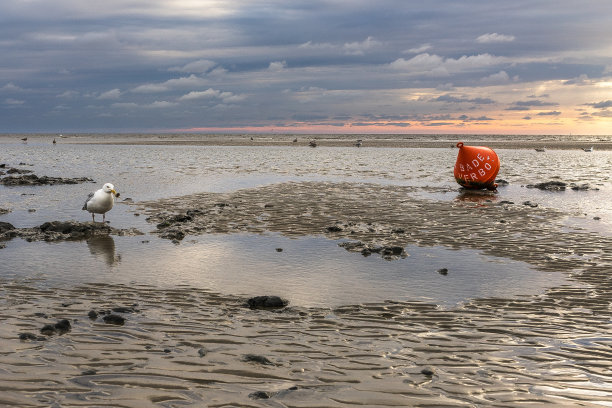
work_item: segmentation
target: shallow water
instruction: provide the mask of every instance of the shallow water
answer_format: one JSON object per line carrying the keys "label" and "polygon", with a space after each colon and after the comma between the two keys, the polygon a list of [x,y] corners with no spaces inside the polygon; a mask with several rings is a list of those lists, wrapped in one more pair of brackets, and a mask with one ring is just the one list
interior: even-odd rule
{"label": "shallow water", "polygon": [[[123,237],[101,236],[84,241],[51,243],[14,240],[3,251],[4,277],[19,280],[40,277],[44,287],[93,282],[101,282],[139,285],[150,284],[159,287],[170,287],[178,284],[204,288],[220,293],[248,296],[263,294],[276,294],[288,299],[292,305],[311,307],[335,307],[348,304],[392,300],[429,302],[450,308],[475,297],[494,297],[536,294],[551,286],[567,282],[562,274],[539,272],[526,263],[486,256],[474,250],[453,250],[442,247],[406,247],[407,257],[394,261],[386,261],[375,255],[367,257],[349,252],[338,246],[336,241],[315,237],[291,239],[277,235],[211,234],[196,238],[177,246],[156,237]],[[437,272],[443,268],[449,269],[446,276]]]}
{"label": "shallow water", "polygon": [[[81,209],[85,196],[105,182],[113,182],[122,197],[108,216],[112,226],[123,228],[135,227],[147,232],[153,228],[135,208],[121,203],[121,199],[132,198],[135,202],[202,192],[223,192],[287,181],[344,181],[417,186],[417,195],[432,200],[482,200],[523,202],[528,201],[567,212],[568,229],[585,229],[604,234],[612,234],[612,152],[548,151],[541,153],[529,150],[499,150],[502,168],[498,177],[510,182],[495,194],[482,197],[463,195],[451,176],[457,149],[342,148],[252,147],[83,145],[28,143],[3,143],[0,155],[0,163],[31,170],[39,176],[92,177],[96,183],[33,187],[0,187],[0,208],[12,210],[0,218],[19,227],[37,226],[46,221],[71,219],[87,221],[90,215]],[[289,239],[278,236],[203,236],[178,245],[146,235],[142,237],[109,237],[106,243],[69,242],[49,244],[12,241],[2,251],[2,275],[12,274],[16,277],[38,276],[51,282],[91,281],[154,282],[160,285],[184,283],[225,293],[253,295],[275,291],[301,305],[331,306],[356,302],[373,302],[388,299],[417,299],[450,306],[474,297],[532,294],[563,282],[562,274],[545,274],[524,263],[485,256],[471,250],[453,251],[441,247],[407,248],[410,257],[389,263],[376,256],[365,258],[338,247],[336,241],[314,237]],[[588,184],[600,190],[551,192],[528,189],[523,185],[551,180]],[[435,270],[453,265],[448,276],[441,276]]]}

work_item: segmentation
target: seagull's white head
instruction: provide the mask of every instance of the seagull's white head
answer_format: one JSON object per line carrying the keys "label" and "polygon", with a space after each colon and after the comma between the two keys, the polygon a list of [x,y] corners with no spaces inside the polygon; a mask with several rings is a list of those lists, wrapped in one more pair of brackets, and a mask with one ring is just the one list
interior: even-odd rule
{"label": "seagull's white head", "polygon": [[113,195],[117,195],[117,193],[114,188],[114,185],[110,183],[105,183],[102,188],[104,192],[108,193],[112,193]]}

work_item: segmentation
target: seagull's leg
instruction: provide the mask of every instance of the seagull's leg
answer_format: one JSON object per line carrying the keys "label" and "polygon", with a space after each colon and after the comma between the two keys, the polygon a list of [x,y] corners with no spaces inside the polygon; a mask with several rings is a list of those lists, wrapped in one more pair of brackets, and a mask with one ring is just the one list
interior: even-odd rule
{"label": "seagull's leg", "polygon": [[105,213],[103,213],[103,223],[105,223]]}
{"label": "seagull's leg", "polygon": [[95,222],[95,217],[93,212],[92,214],[92,222],[96,223]]}

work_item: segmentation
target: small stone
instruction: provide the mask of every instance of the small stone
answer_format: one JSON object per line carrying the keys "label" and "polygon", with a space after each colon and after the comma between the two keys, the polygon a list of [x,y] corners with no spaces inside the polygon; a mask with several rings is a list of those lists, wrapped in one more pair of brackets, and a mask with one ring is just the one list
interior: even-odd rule
{"label": "small stone", "polygon": [[38,338],[39,337],[31,333],[20,333],[19,335],[19,339],[24,341],[29,340],[37,340]]}
{"label": "small stone", "polygon": [[448,275],[448,269],[446,268],[442,268],[437,271],[440,274],[445,276]]}
{"label": "small stone", "polygon": [[264,365],[274,365],[274,363],[264,356],[252,354],[246,354],[245,356],[244,354],[242,361],[247,362],[252,362]]}
{"label": "small stone", "polygon": [[277,296],[259,296],[248,299],[247,304],[252,309],[275,309],[282,308],[288,305],[288,301],[281,298]]}
{"label": "small stone", "polygon": [[344,230],[339,226],[338,225],[335,225],[327,227],[327,231],[330,232],[340,232]]}
{"label": "small stone", "polygon": [[165,352],[163,353],[171,353],[171,349],[167,348],[166,347],[163,351]]}
{"label": "small stone", "polygon": [[88,317],[93,320],[97,319],[98,317],[98,313],[94,310],[90,310],[88,313]]}
{"label": "small stone", "polygon": [[599,220],[602,218],[598,216],[596,216],[592,218],[594,219],[592,220]]}
{"label": "small stone", "polygon": [[0,222],[0,233],[2,233],[13,230],[16,228],[11,224],[7,222]]}
{"label": "small stone", "polygon": [[434,375],[434,371],[430,368],[426,367],[421,370],[421,374],[425,375],[426,376],[430,377]]}
{"label": "small stone", "polygon": [[273,395],[268,392],[264,391],[257,391],[250,394],[249,393],[249,398],[254,399],[270,399],[272,396]]}
{"label": "small stone", "polygon": [[121,316],[114,314],[110,314],[103,317],[104,322],[108,324],[121,325],[125,324],[125,318]]}
{"label": "small stone", "polygon": [[63,319],[59,321],[53,326],[61,333],[64,333],[69,331],[71,330],[71,326],[70,322],[67,319]]}
{"label": "small stone", "polygon": [[276,252],[283,252],[283,248],[276,248]]}
{"label": "small stone", "polygon": [[207,353],[207,350],[204,348],[200,348],[198,351],[198,353],[200,357],[204,357]]}
{"label": "small stone", "polygon": [[84,371],[80,374],[83,375],[93,375],[97,374],[97,371],[94,369],[89,369]]}
{"label": "small stone", "polygon": [[56,333],[56,329],[54,325],[50,324],[45,324],[40,330],[41,334],[49,336],[54,334]]}

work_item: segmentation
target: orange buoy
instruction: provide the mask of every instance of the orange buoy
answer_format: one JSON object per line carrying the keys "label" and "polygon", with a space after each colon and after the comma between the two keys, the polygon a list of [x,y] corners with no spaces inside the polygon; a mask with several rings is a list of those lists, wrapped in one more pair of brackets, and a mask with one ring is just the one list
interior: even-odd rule
{"label": "orange buoy", "polygon": [[459,151],[454,169],[454,176],[456,180],[461,186],[471,189],[487,189],[492,190],[496,189],[495,179],[500,168],[500,162],[498,156],[492,149],[482,146],[465,146],[461,141],[456,145],[459,149]]}

